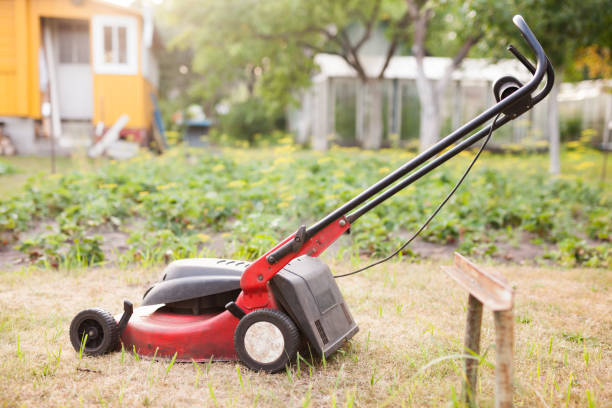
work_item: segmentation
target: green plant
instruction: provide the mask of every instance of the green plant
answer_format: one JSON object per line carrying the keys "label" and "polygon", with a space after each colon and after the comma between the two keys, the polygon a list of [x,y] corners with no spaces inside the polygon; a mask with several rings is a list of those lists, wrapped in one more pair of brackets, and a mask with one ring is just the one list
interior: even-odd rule
{"label": "green plant", "polygon": [[261,141],[262,135],[272,134],[275,129],[283,129],[283,125],[284,117],[269,110],[262,99],[256,97],[252,97],[242,102],[236,103],[232,105],[229,112],[221,118],[221,127],[224,133],[228,134],[232,139],[245,141],[252,146]]}
{"label": "green plant", "polygon": [[[104,234],[110,232],[127,234],[126,249],[117,250],[116,258],[119,265],[164,263],[178,258],[204,256],[225,256],[253,260],[301,224],[313,222],[411,158],[414,154],[400,150],[383,150],[375,154],[351,148],[335,148],[325,154],[302,150],[291,143],[284,142],[264,150],[228,149],[217,155],[199,150],[176,148],[157,158],[144,154],[129,161],[103,164],[96,172],[75,171],[52,177],[36,177],[27,182],[18,199],[0,199],[0,248],[14,244],[37,265],[67,268],[101,264],[108,258],[102,249],[108,246]],[[454,197],[423,232],[420,239],[442,245],[458,245],[461,252],[478,256],[496,256],[501,243],[510,236],[516,245],[524,235],[536,245],[551,245],[547,258],[562,265],[610,266],[612,226],[608,221],[612,198],[606,190],[586,176],[551,179],[542,174],[542,157],[487,155],[478,164]],[[341,238],[340,254],[356,261],[358,256],[382,257],[397,249],[426,219],[453,185],[464,166],[465,156],[461,154],[458,159],[440,168],[364,216],[352,227],[350,236]],[[567,153],[593,161],[592,151],[584,150]],[[408,246],[402,255],[412,257],[418,256]],[[42,231],[32,235],[33,227],[47,225]]]}
{"label": "green plant", "polygon": [[579,139],[581,135],[582,125],[582,116],[573,116],[562,119],[560,125],[560,133],[562,142],[566,142]]}
{"label": "green plant", "polygon": [[16,173],[17,170],[12,166],[9,164],[2,161],[0,161],[0,176],[7,175],[11,174]]}

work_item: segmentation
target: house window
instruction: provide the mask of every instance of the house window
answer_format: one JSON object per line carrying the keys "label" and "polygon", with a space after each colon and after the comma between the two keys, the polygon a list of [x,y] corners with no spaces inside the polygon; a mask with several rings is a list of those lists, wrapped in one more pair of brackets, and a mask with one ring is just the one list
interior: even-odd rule
{"label": "house window", "polygon": [[134,75],[138,73],[137,20],[131,17],[117,16],[94,16],[92,20],[93,31],[94,63],[94,69],[96,73],[107,74],[129,74]]}

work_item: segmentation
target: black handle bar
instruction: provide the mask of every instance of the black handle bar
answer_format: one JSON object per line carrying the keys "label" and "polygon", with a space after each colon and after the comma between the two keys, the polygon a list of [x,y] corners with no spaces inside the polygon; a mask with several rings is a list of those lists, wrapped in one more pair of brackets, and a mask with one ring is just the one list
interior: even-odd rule
{"label": "black handle bar", "polygon": [[[513,22],[536,56],[536,68],[513,47],[508,48],[517,58],[533,75],[531,79],[517,90],[459,128],[355,197],[329,214],[306,230],[306,236],[302,243],[333,222],[346,215],[391,185],[396,182],[433,157],[460,140],[497,115],[508,110],[512,106],[527,99],[523,98],[535,91],[542,81],[546,73],[547,79],[546,87],[535,96],[528,99],[530,103],[521,113],[532,108],[535,104],[541,101],[551,90],[554,82],[554,71],[541,45],[523,18],[519,15],[514,15]],[[494,123],[487,126],[455,146],[397,184],[384,192],[346,217],[350,223],[421,177],[467,148],[486,135],[492,126],[495,130],[519,115],[504,115]],[[296,243],[291,240],[268,256],[268,262],[272,264],[291,252],[296,252]]]}

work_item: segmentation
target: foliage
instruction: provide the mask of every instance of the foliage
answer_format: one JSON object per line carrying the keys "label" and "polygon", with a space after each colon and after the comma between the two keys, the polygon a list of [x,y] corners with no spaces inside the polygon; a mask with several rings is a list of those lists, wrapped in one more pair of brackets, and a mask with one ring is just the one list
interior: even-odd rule
{"label": "foliage", "polygon": [[[175,149],[158,158],[143,155],[126,162],[110,163],[93,172],[72,172],[50,177],[38,177],[30,180],[19,198],[0,200],[0,234],[19,238],[18,247],[33,259],[53,265],[94,264],[103,261],[102,245],[105,232],[123,231],[128,235],[127,248],[117,255],[120,262],[159,262],[181,257],[204,256],[227,256],[254,259],[302,223],[310,224],[412,157],[413,153],[397,150],[374,153],[339,147],[327,154],[304,151],[290,143],[261,150],[228,149],[222,154],[209,154],[204,151]],[[582,146],[568,153],[568,162],[573,163],[572,176],[550,180],[542,170],[541,156],[491,156],[478,164],[464,186],[424,231],[421,238],[430,242],[458,245],[468,252],[494,255],[500,243],[526,233],[532,240],[551,246],[557,254],[548,256],[564,264],[584,264],[592,266],[611,266],[612,231],[609,220],[612,197],[597,185],[574,177],[594,166],[589,151]],[[472,154],[462,153],[450,167],[442,167],[361,218],[351,229],[351,236],[342,240],[346,252],[381,257],[397,248],[406,236],[416,230],[453,185]],[[24,232],[51,220],[50,231],[31,238]],[[11,240],[0,241],[5,247]]]}
{"label": "foliage", "polygon": [[565,118],[561,121],[560,126],[560,130],[561,140],[564,142],[579,139],[581,134],[582,128],[582,117],[578,115],[573,116]]}
{"label": "foliage", "polygon": [[60,232],[55,232],[39,235],[34,238],[23,241],[17,248],[28,255],[31,261],[35,262],[40,265],[58,268],[60,265],[65,267],[86,266],[96,265],[104,261],[105,256],[101,247],[103,242],[102,236],[98,235],[85,235],[80,231],[75,235],[68,234]]}
{"label": "foliage", "polygon": [[14,167],[7,163],[0,161],[0,176],[10,174],[12,174],[16,172],[16,170]]}
{"label": "foliage", "polygon": [[[579,50],[590,45],[610,43],[607,35],[612,36],[610,29],[610,13],[602,13],[609,5],[607,0],[560,1],[552,0],[509,0],[504,8],[509,16],[513,14],[521,14],[537,37],[556,70],[561,73],[564,67],[570,65]],[[516,38],[516,44],[523,48],[527,47],[524,41],[520,40],[516,29],[511,22],[511,18],[506,18],[494,23],[487,23],[486,30],[488,39],[492,42],[500,42],[507,44],[509,36]]]}
{"label": "foliage", "polygon": [[576,54],[576,57],[571,67],[571,72],[568,72],[570,79],[574,80],[591,79],[608,79],[612,77],[612,53],[611,48],[598,45],[592,45],[579,49]]}
{"label": "foliage", "polygon": [[[253,26],[266,31],[274,23],[266,19],[269,13],[279,11],[275,2],[256,3],[251,1],[223,1],[207,0],[196,5],[192,2],[172,2],[168,7],[168,23],[176,26],[178,30],[170,44],[177,47],[191,49],[193,53],[192,70],[202,76],[202,80],[193,84],[190,91],[209,103],[229,99],[236,92],[238,100],[253,96],[263,97],[268,103],[267,108],[276,111],[281,110],[294,99],[289,91],[308,83],[310,73],[313,67],[311,59],[302,52],[295,44],[281,43],[263,38],[252,31]],[[290,12],[279,18],[278,24],[287,24],[296,17]]]}
{"label": "foliage", "polygon": [[259,98],[254,97],[233,105],[228,113],[221,118],[221,130],[236,140],[246,140],[250,146],[255,145],[257,135],[269,135],[276,129],[283,128],[283,117],[269,113],[265,106],[265,103]]}

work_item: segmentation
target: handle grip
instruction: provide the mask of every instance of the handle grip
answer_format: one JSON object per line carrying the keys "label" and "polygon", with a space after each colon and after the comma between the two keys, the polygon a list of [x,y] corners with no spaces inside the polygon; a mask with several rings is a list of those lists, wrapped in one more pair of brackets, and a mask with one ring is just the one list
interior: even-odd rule
{"label": "handle grip", "polygon": [[298,252],[301,248],[305,242],[307,238],[306,231],[306,226],[302,225],[295,233],[293,237],[283,245],[268,255],[266,259],[269,264],[272,265],[287,255],[293,252]]}
{"label": "handle grip", "polygon": [[517,48],[512,45],[507,46],[507,50],[511,52],[527,69],[528,70],[533,74],[535,73],[536,69],[530,61],[522,54],[520,52]]}

